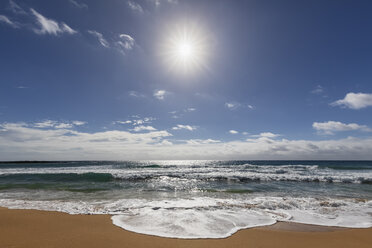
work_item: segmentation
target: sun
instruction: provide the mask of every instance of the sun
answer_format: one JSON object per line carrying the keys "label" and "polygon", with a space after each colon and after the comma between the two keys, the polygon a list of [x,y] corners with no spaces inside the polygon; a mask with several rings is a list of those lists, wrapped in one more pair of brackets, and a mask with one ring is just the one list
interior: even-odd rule
{"label": "sun", "polygon": [[191,59],[195,55],[194,53],[194,49],[193,45],[189,43],[186,41],[182,42],[181,41],[177,48],[177,54],[180,60],[184,60],[186,62]]}
{"label": "sun", "polygon": [[189,74],[206,68],[206,63],[208,51],[208,44],[206,41],[206,35],[198,28],[194,25],[190,25],[188,26],[176,27],[169,33],[171,34],[167,36],[168,40],[163,43],[162,52],[163,56],[165,59],[168,68],[173,71],[180,73],[187,73]]}

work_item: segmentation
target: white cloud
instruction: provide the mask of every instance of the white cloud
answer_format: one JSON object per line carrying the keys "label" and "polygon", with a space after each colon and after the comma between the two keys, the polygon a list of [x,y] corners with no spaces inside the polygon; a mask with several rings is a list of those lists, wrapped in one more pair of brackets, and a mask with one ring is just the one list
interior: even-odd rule
{"label": "white cloud", "polygon": [[124,121],[116,121],[112,124],[130,124],[133,122],[131,120],[128,120]]}
{"label": "white cloud", "polygon": [[142,98],[147,97],[145,95],[139,92],[135,91],[130,91],[128,92],[129,96],[138,98]]}
{"label": "white cloud", "polygon": [[368,132],[372,131],[371,129],[364,125],[360,125],[355,123],[345,124],[341,122],[331,121],[327,121],[329,122],[314,122],[312,126],[314,126],[312,127],[321,133],[319,134],[326,134],[331,135],[335,133],[333,132],[348,131],[355,131],[355,130]]}
{"label": "white cloud", "polygon": [[238,134],[239,132],[235,130],[229,130],[229,133],[232,134]]}
{"label": "white cloud", "polygon": [[60,123],[56,125],[55,124],[54,128],[59,129],[65,129],[72,128],[73,126],[73,124],[69,123]]}
{"label": "white cloud", "polygon": [[345,139],[314,141],[310,140],[265,139],[261,138],[251,139],[247,141],[239,141],[223,142],[212,139],[195,139],[173,142],[166,140],[173,135],[166,131],[151,131],[142,133],[113,130],[108,130],[101,132],[80,132],[73,129],[55,129],[37,128],[25,123],[1,123],[0,128],[0,159],[5,160],[78,160],[86,159],[93,160],[108,160],[169,159],[242,159],[246,160],[263,159],[285,159],[289,160],[300,159],[306,160],[313,159],[336,159],[340,160],[355,159],[372,160],[372,137],[366,137],[362,139],[350,137]]}
{"label": "white cloud", "polygon": [[270,132],[263,132],[257,135],[251,135],[251,137],[262,138],[275,138],[280,136],[282,135],[272,133]]}
{"label": "white cloud", "polygon": [[[156,118],[150,117],[146,117],[141,119],[136,119],[132,120],[132,124],[135,125],[140,125],[145,124],[152,123],[152,121],[156,120]],[[140,117],[135,117],[138,118]]]}
{"label": "white cloud", "polygon": [[128,5],[131,9],[140,13],[143,13],[144,12],[142,7],[141,5],[137,3],[132,1],[128,1]]}
{"label": "white cloud", "polygon": [[109,48],[110,46],[106,39],[104,38],[102,34],[96,31],[92,30],[88,30],[87,32],[92,35],[96,37],[102,46],[106,48]]}
{"label": "white cloud", "polygon": [[119,36],[120,40],[116,42],[117,49],[122,53],[124,54],[127,52],[125,51],[131,50],[133,49],[135,45],[135,41],[134,38],[127,34],[120,34]]}
{"label": "white cloud", "polygon": [[82,121],[73,121],[72,124],[76,126],[81,126],[87,124],[86,122]]}
{"label": "white cloud", "polygon": [[170,94],[171,93],[165,90],[156,90],[153,95],[154,97],[160,100],[164,100],[166,96]]}
{"label": "white cloud", "polygon": [[320,95],[324,93],[324,88],[320,85],[318,85],[315,87],[316,88],[312,90],[311,93],[316,95]]}
{"label": "white cloud", "polygon": [[179,124],[171,129],[175,130],[179,130],[183,129],[191,131],[197,130],[195,129],[197,128],[189,125],[185,125]]}
{"label": "white cloud", "polygon": [[184,110],[186,112],[191,112],[196,111],[196,108],[195,108],[190,107]]}
{"label": "white cloud", "polygon": [[14,28],[18,28],[19,26],[18,24],[10,20],[7,16],[3,15],[0,15],[0,22],[4,23]]}
{"label": "white cloud", "polygon": [[71,28],[66,24],[62,22],[60,23],[51,19],[49,19],[45,17],[33,9],[31,8],[32,15],[33,14],[36,18],[37,22],[39,26],[39,29],[34,29],[34,32],[38,34],[47,34],[56,35],[64,33],[73,34],[77,33],[77,31]]}
{"label": "white cloud", "polygon": [[189,139],[191,140],[186,140],[186,143],[190,145],[201,145],[218,143],[222,142],[220,140],[208,139],[202,140],[204,139]]}
{"label": "white cloud", "polygon": [[15,1],[11,0],[9,2],[9,7],[12,12],[16,14],[20,14],[27,15],[27,12],[16,3]]}
{"label": "white cloud", "polygon": [[250,109],[254,109],[254,106],[249,104],[246,106]]}
{"label": "white cloud", "polygon": [[346,96],[342,99],[336,101],[330,104],[333,106],[339,106],[346,107],[352,109],[359,109],[367,107],[372,106],[372,94],[362,93],[351,93],[353,92],[346,94]]}
{"label": "white cloud", "polygon": [[176,4],[178,3],[178,0],[148,0],[148,1],[153,3],[155,6],[159,6],[163,3]]}
{"label": "white cloud", "polygon": [[32,126],[32,127],[37,128],[50,128],[63,129],[67,129],[72,128],[75,126],[81,126],[86,124],[86,122],[82,121],[63,122],[60,122],[52,120],[45,120],[43,121],[34,123]]}
{"label": "white cloud", "polygon": [[134,127],[134,129],[131,129],[136,132],[145,131],[153,131],[157,130],[157,129],[151,126],[148,126],[141,125]]}
{"label": "white cloud", "polygon": [[55,121],[50,120],[46,120],[44,121],[35,123],[34,126],[35,127],[40,128],[44,128],[53,127],[58,123]]}
{"label": "white cloud", "polygon": [[233,110],[234,110],[240,107],[241,105],[240,103],[234,102],[226,102],[225,105],[228,109]]}
{"label": "white cloud", "polygon": [[84,3],[80,3],[77,1],[73,0],[69,0],[70,3],[75,7],[81,9],[88,9],[88,5]]}

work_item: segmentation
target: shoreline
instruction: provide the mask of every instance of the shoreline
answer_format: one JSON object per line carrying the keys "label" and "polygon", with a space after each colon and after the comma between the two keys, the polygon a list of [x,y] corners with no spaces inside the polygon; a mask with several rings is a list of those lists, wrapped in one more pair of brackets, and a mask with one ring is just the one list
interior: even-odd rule
{"label": "shoreline", "polygon": [[12,248],[25,247],[33,248],[52,247],[80,247],[84,248],[105,247],[129,247],[134,248],[145,247],[158,248],[177,247],[212,247],[216,248],[229,247],[300,247],[335,247],[340,248],[345,247],[369,247],[372,242],[372,228],[347,228],[322,226],[284,222],[279,222],[270,226],[258,227],[240,230],[227,238],[215,239],[188,239],[166,238],[127,231],[111,223],[111,215],[71,215],[66,213],[37,210],[9,209],[0,207],[0,247]]}

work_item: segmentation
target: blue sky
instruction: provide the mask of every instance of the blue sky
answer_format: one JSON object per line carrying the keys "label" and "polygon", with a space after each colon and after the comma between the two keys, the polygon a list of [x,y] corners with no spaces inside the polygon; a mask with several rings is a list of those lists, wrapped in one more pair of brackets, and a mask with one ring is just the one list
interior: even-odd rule
{"label": "blue sky", "polygon": [[[59,1],[5,0],[0,3],[0,160],[47,159],[246,159],[372,159],[372,46],[371,20],[372,3],[368,1],[257,1],[107,0],[63,0]],[[187,56],[178,48],[185,43],[191,52]]]}

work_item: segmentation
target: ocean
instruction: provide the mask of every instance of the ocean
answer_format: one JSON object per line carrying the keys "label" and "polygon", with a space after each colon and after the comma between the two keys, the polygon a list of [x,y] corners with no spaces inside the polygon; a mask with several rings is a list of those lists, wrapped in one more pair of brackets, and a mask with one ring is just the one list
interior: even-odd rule
{"label": "ocean", "polygon": [[71,161],[49,162],[24,162],[0,163],[0,206],[17,209],[33,209],[59,211],[74,214],[111,214],[113,224],[130,231],[165,237],[188,238],[220,238],[227,237],[241,229],[269,225],[282,221],[331,226],[358,228],[372,227],[372,161],[204,161],[185,160],[181,161]]}

